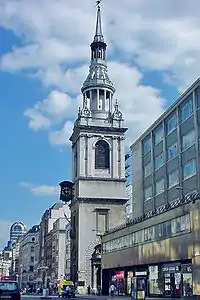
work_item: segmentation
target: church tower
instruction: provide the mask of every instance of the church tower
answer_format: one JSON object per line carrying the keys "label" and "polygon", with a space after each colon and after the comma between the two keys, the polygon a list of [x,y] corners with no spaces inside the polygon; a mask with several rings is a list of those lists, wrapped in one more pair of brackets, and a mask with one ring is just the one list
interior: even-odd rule
{"label": "church tower", "polygon": [[73,132],[70,138],[72,145],[73,167],[74,197],[71,204],[71,271],[72,279],[78,284],[78,288],[86,291],[88,285],[96,289],[101,283],[101,272],[100,265],[92,263],[92,258],[100,243],[101,235],[110,229],[119,225],[125,221],[125,205],[126,201],[125,180],[125,152],[124,147],[125,133],[127,129],[123,125],[123,117],[117,102],[113,100],[115,91],[114,85],[109,78],[107,70],[106,55],[106,44],[103,37],[101,19],[101,8],[98,4],[96,27],[94,39],[91,45],[91,61],[89,69],[89,73],[83,85],[81,90],[83,97],[82,107],[79,109],[78,116],[75,122]]}

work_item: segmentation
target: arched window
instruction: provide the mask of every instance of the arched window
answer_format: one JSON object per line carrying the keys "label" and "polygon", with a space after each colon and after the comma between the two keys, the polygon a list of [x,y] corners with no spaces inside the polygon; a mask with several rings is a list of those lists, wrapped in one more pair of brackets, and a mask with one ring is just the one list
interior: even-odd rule
{"label": "arched window", "polygon": [[13,230],[18,232],[22,232],[22,227],[18,224],[14,226]]}
{"label": "arched window", "polygon": [[110,154],[109,147],[108,143],[103,140],[101,140],[97,142],[95,146],[95,169],[109,169],[110,163]]}

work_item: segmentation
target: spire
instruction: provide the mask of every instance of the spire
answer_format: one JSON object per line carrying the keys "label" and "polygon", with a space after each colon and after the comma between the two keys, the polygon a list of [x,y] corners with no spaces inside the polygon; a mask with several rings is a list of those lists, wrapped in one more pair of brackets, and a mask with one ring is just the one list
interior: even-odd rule
{"label": "spire", "polygon": [[97,8],[98,6],[97,13],[96,28],[94,39],[94,42],[104,42],[104,39],[102,31],[101,18],[101,14],[100,1],[97,1],[97,6],[98,4]]}

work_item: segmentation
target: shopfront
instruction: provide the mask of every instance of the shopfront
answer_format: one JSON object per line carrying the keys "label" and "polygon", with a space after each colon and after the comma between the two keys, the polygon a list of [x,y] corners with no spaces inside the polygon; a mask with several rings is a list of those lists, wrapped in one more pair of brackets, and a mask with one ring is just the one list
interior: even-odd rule
{"label": "shopfront", "polygon": [[145,283],[145,292],[146,296],[154,297],[158,297],[175,298],[193,296],[192,279],[192,266],[191,262],[172,262],[170,263],[160,263],[157,265],[149,265],[138,267],[126,268],[119,270],[113,270],[110,283],[114,284],[116,288],[116,295],[131,295],[131,286],[132,278],[136,277],[140,277]]}
{"label": "shopfront", "polygon": [[149,266],[149,277],[148,275],[149,295],[152,296],[163,296],[172,298],[176,298],[184,296],[193,296],[192,285],[192,265],[189,261],[188,263],[174,262],[175,263],[161,264],[154,266]]}

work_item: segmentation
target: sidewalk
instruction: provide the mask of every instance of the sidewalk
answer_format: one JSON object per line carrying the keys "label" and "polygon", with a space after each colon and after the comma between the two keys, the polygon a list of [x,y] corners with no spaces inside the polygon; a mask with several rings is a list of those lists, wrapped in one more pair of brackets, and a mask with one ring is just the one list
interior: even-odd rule
{"label": "sidewalk", "polygon": [[[131,297],[129,296],[103,296],[93,295],[89,295],[85,294],[87,295],[77,295],[78,299],[79,297],[81,298],[87,300],[85,299],[89,300],[93,300],[92,299],[96,300],[100,299],[98,300],[131,300]],[[157,297],[159,298],[155,297],[155,298],[150,297],[146,297],[145,300],[164,300],[164,299],[166,300],[166,296],[165,298],[163,297],[164,298]],[[188,299],[187,297],[184,297],[180,298],[167,298],[167,300],[171,300],[171,299],[175,300]],[[191,300],[192,300],[193,297],[188,298]]]}

